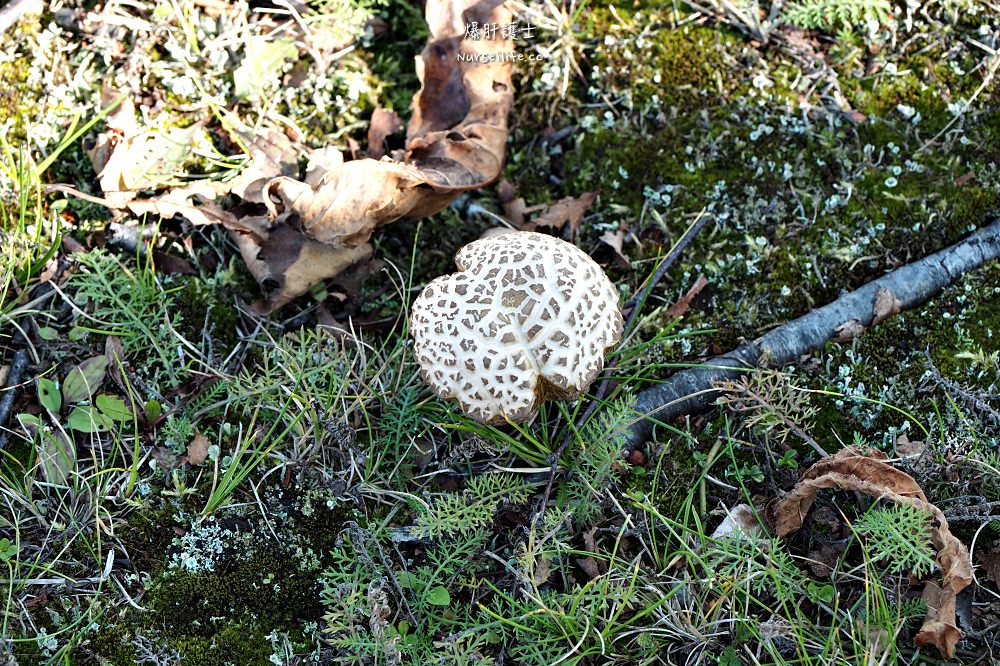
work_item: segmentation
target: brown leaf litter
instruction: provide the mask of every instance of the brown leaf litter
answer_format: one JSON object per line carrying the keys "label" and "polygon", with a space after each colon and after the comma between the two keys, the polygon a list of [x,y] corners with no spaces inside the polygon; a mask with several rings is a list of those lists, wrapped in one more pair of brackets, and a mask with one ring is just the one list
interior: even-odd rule
{"label": "brown leaf litter", "polygon": [[929,514],[933,519],[931,540],[938,553],[935,561],[942,572],[942,582],[926,581],[922,597],[929,608],[915,640],[918,645],[933,645],[947,658],[951,658],[962,635],[956,624],[956,596],[973,581],[970,555],[965,545],[950,532],[948,523],[940,509],[929,502],[923,491],[912,477],[892,466],[884,453],[876,451],[866,455],[855,447],[846,447],[834,455],[818,462],[805,472],[802,478],[788,494],[768,506],[768,517],[778,537],[784,537],[800,528],[819,491],[826,488],[838,488],[862,493],[875,498],[911,505]]}
{"label": "brown leaf litter", "polygon": [[[416,65],[421,88],[415,96],[404,149],[383,157],[385,138],[400,128],[394,113],[379,109],[373,117],[367,158],[348,160],[334,146],[308,152],[308,168],[304,180],[296,179],[300,149],[280,130],[264,128],[252,132],[230,113],[222,123],[247,149],[251,161],[238,176],[226,182],[199,181],[141,200],[139,192],[160,188],[200,129],[198,125],[166,135],[147,131],[137,122],[134,103],[125,96],[108,116],[107,127],[89,152],[106,198],[100,202],[112,208],[165,217],[180,215],[195,224],[222,224],[235,238],[243,258],[268,297],[261,309],[270,312],[370,255],[369,238],[378,227],[400,219],[424,217],[443,210],[460,192],[485,186],[501,173],[508,134],[507,118],[514,101],[510,61],[498,56],[513,51],[513,42],[498,31],[494,39],[465,40],[466,24],[510,24],[512,12],[501,0],[429,0],[425,11],[431,37]],[[237,195],[244,202],[229,212],[214,202],[225,193]],[[107,91],[105,107],[118,100],[118,93]]]}
{"label": "brown leaf litter", "polygon": [[597,192],[586,192],[578,197],[566,197],[543,209],[538,217],[529,223],[521,225],[521,230],[528,231],[534,231],[541,227],[546,227],[556,230],[564,230],[563,237],[569,239],[574,238],[586,212],[597,198]]}

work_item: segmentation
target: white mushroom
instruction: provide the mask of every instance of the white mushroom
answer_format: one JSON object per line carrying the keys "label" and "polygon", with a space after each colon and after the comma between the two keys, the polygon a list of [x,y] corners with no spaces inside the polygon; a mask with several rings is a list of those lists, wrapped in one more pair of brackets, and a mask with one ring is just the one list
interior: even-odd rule
{"label": "white mushroom", "polygon": [[586,390],[603,367],[605,352],[619,341],[623,325],[615,286],[591,257],[572,244],[547,235],[531,232],[514,232],[478,240],[462,248],[455,257],[459,273],[435,278],[412,304],[410,330],[423,377],[442,399],[457,399],[466,415],[483,423],[522,422],[533,416],[542,400],[571,398]]}

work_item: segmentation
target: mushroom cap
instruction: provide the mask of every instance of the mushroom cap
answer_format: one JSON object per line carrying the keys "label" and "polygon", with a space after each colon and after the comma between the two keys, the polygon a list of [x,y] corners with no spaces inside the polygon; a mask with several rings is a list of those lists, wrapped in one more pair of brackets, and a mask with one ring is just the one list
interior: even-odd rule
{"label": "mushroom cap", "polygon": [[411,308],[410,331],[423,378],[442,399],[457,399],[466,415],[482,423],[523,422],[532,417],[543,400],[572,398],[587,389],[604,365],[604,354],[619,341],[623,326],[616,288],[597,263],[576,246],[548,235],[532,232],[513,232],[478,240],[462,248],[456,255],[457,273],[436,278],[421,292]]}

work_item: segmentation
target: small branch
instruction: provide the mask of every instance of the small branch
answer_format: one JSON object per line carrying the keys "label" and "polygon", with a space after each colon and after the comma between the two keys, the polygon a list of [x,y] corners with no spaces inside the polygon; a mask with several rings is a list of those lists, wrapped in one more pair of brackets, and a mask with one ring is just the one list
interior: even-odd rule
{"label": "small branch", "polygon": [[[17,398],[22,378],[28,364],[29,359],[26,351],[22,349],[16,351],[6,379],[6,386],[0,399],[0,429],[4,429],[10,416]],[[0,451],[5,448],[8,439],[7,432],[0,432]]]}
{"label": "small branch", "polygon": [[876,291],[887,288],[900,301],[902,309],[910,309],[922,304],[971,270],[1000,257],[1000,219],[974,233],[958,243],[878,278],[828,304],[774,329],[759,338],[702,364],[676,373],[667,382],[639,392],[636,413],[643,415],[633,426],[629,441],[634,445],[648,438],[652,433],[653,419],[664,421],[683,415],[704,411],[714,403],[720,392],[714,388],[717,382],[738,378],[742,373],[759,365],[778,366],[791,362],[823,345],[835,336],[835,328],[856,319],[865,327],[872,325]]}

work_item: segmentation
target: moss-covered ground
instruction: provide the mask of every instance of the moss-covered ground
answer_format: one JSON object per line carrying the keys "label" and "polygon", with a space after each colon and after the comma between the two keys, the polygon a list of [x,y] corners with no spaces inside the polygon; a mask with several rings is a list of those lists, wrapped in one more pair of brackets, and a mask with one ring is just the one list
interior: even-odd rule
{"label": "moss-covered ground", "polygon": [[[886,452],[926,490],[976,556],[977,580],[957,600],[962,640],[951,663],[993,663],[1000,576],[1000,264],[993,262],[962,276],[925,304],[888,319],[849,342],[831,342],[785,367],[757,373],[758,402],[736,402],[659,427],[652,440],[624,451],[630,395],[958,240],[1000,216],[1000,13],[988,2],[957,0],[898,5],[888,14],[801,23],[749,21],[714,2],[527,2],[518,21],[536,28],[515,47],[543,57],[515,65],[515,101],[503,179],[424,221],[401,221],[377,231],[371,261],[323,284],[268,318],[254,312],[259,290],[223,230],[144,218],[44,188],[58,182],[99,198],[103,190],[86,154],[104,121],[70,142],[62,139],[97,116],[103,85],[133,98],[141,125],[154,132],[189,129],[182,156],[159,155],[147,191],[235,175],[247,157],[222,120],[231,113],[256,130],[280,129],[306,149],[333,145],[349,153],[363,147],[374,108],[395,109],[406,123],[417,84],[412,59],[428,37],[421,5],[407,0],[338,0],[292,4],[172,3],[54,2],[0,34],[0,353],[0,386],[20,352],[29,359],[15,406],[0,433],[0,664],[742,664],[938,663],[939,651],[914,644],[924,584],[941,573],[914,575],[905,554],[886,562],[876,532],[856,527],[879,502],[844,493],[824,493],[802,532],[788,539],[709,539],[729,508],[744,502],[762,513],[818,456],[803,433],[830,452],[854,443]],[[556,229],[600,261],[626,301],[638,293],[669,248],[700,215],[710,220],[646,300],[607,395],[588,424],[575,425],[593,398],[547,407],[527,426],[475,425],[424,387],[405,335],[407,306],[427,281],[453,270],[453,252],[499,223],[508,187],[530,207],[597,192],[574,235]],[[102,355],[113,362],[73,404],[55,405],[41,394],[48,379],[64,390],[73,367]],[[239,73],[288,34],[292,54]],[[154,230],[147,244],[123,242],[110,223]],[[71,418],[74,408],[105,415],[92,433]],[[566,441],[570,446],[548,491],[550,454]],[[932,547],[916,530],[897,537],[924,554]],[[669,309],[699,285],[686,307]],[[834,0],[829,7],[880,5]]]}

